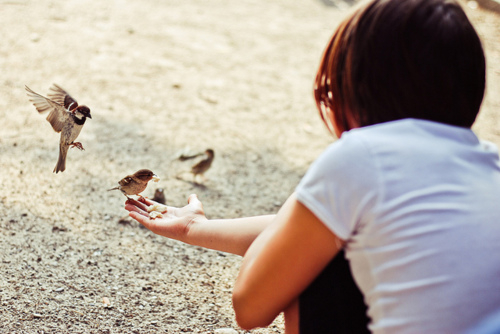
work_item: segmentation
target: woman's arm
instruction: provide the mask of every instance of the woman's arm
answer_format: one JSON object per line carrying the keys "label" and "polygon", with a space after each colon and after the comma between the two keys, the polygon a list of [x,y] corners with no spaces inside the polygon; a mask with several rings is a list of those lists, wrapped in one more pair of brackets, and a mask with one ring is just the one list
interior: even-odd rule
{"label": "woman's arm", "polygon": [[241,269],[233,291],[233,306],[235,310],[237,323],[243,328],[248,329],[266,326],[272,322],[276,316],[297,300],[301,293],[326,266],[343,246],[344,242],[333,233],[308,209],[292,195],[278,213],[273,223],[255,239],[245,255]]}
{"label": "woman's arm", "polygon": [[275,215],[260,216],[254,217],[234,219],[208,220],[204,213],[202,204],[198,199],[196,195],[191,195],[188,200],[188,205],[181,208],[167,207],[167,213],[163,214],[163,218],[150,219],[146,207],[154,203],[150,200],[142,198],[140,201],[131,200],[127,200],[125,208],[130,211],[129,215],[154,233],[190,244],[212,249],[240,255],[244,255],[250,245],[255,239],[266,227],[270,225]]}

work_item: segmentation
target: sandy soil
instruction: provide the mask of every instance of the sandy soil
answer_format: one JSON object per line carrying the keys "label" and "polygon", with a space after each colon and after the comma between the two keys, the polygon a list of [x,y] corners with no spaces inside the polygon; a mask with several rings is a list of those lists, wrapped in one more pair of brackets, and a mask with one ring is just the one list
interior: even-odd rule
{"label": "sandy soil", "polygon": [[[154,235],[125,217],[124,198],[119,192],[106,192],[122,177],[141,168],[150,168],[162,178],[159,184],[151,184],[144,194],[151,197],[158,186],[166,189],[168,204],[183,205],[190,193],[198,193],[209,217],[231,217],[275,213],[317,155],[332,141],[316,114],[311,91],[314,74],[321,52],[334,28],[351,3],[347,1],[275,1],[253,0],[184,1],[0,0],[2,39],[0,46],[0,114],[2,121],[0,132],[0,333],[196,333],[239,332],[231,307],[231,289],[238,270],[240,257],[186,245]],[[57,158],[59,137],[28,101],[24,91],[24,84],[45,95],[54,81],[68,90],[81,103],[90,106],[93,118],[87,122],[79,138],[86,151],[70,150],[65,173],[52,174]],[[480,9],[468,10],[484,42],[488,59],[488,93],[475,129],[481,137],[500,144],[500,15]],[[203,187],[173,176],[191,165],[173,160],[181,149],[201,151],[211,146],[217,155]],[[281,317],[271,327],[251,333],[275,333],[284,330]]]}

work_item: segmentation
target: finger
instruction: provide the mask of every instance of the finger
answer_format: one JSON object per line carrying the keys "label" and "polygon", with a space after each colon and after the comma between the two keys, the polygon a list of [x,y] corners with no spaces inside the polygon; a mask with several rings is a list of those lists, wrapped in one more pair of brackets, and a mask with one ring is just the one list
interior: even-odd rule
{"label": "finger", "polygon": [[128,203],[125,205],[125,209],[130,212],[135,212],[144,216],[149,216],[149,215],[146,210],[142,210],[142,209],[134,205]]}
{"label": "finger", "polygon": [[188,204],[191,208],[192,209],[203,211],[203,206],[201,202],[196,194],[191,194],[188,199]]}
{"label": "finger", "polygon": [[125,204],[127,205],[128,204],[135,206],[140,209],[144,211],[147,211],[147,205],[145,205],[142,203],[134,199],[128,199]]}
{"label": "finger", "polygon": [[130,217],[136,220],[144,226],[149,229],[149,227],[151,224],[151,220],[148,215],[144,215],[140,213],[135,211],[128,212]]}
{"label": "finger", "polygon": [[195,205],[199,203],[200,205],[201,203],[198,198],[196,194],[191,194],[188,198],[188,204],[193,204]]}
{"label": "finger", "polygon": [[127,199],[125,203],[127,204],[136,205],[140,205],[142,204],[138,201],[132,198],[127,198]]}
{"label": "finger", "polygon": [[[149,199],[145,198],[140,198],[139,201],[141,202],[135,202],[141,205],[139,206],[145,211],[149,212],[153,210],[154,211],[159,211],[158,208],[165,208],[165,210],[161,212],[163,213],[169,211],[171,212],[177,208],[174,207],[165,205]],[[155,208],[149,208],[152,206],[158,206]]]}
{"label": "finger", "polygon": [[145,197],[140,197],[139,200],[142,204],[143,203],[148,206],[155,204],[156,204],[156,202],[149,199]]}

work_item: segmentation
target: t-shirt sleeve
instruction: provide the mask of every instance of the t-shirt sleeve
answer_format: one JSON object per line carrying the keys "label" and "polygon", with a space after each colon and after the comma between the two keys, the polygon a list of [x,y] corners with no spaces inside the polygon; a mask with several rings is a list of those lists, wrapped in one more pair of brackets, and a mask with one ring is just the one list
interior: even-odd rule
{"label": "t-shirt sleeve", "polygon": [[349,240],[364,223],[369,220],[374,211],[378,193],[380,193],[377,167],[368,147],[362,140],[349,133],[344,133],[341,138],[329,146],[311,166],[297,187],[296,192],[298,201],[304,205],[334,233],[343,240]]}

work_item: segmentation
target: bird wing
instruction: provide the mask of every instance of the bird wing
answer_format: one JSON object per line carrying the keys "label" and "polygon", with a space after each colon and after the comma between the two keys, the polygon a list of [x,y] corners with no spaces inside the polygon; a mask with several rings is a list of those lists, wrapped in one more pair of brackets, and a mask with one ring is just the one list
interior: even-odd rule
{"label": "bird wing", "polygon": [[77,101],[63,89],[59,86],[56,84],[52,84],[54,85],[50,88],[51,92],[49,92],[48,97],[52,100],[61,105],[62,105],[69,111],[77,107],[78,105]]}
{"label": "bird wing", "polygon": [[210,166],[211,161],[207,160],[209,159],[204,159],[193,165],[191,168],[192,173],[197,174],[201,174],[205,172]]}
{"label": "bird wing", "polygon": [[32,91],[29,87],[25,86],[28,95],[31,101],[39,113],[50,112],[46,119],[52,126],[54,130],[59,133],[62,129],[66,120],[68,119],[69,115],[61,104],[44,97],[39,94]]}
{"label": "bird wing", "polygon": [[132,178],[128,176],[119,181],[120,186],[126,186],[132,182]]}

